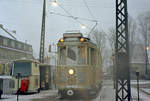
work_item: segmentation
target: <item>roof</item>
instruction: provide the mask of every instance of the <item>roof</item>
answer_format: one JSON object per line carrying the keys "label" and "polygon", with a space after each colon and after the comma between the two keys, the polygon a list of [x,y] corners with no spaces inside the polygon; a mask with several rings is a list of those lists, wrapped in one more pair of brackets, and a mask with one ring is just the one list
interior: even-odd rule
{"label": "roof", "polygon": [[13,62],[19,61],[22,62],[20,61],[25,62],[36,62],[40,63],[36,60],[30,59],[17,59]]}
{"label": "roof", "polygon": [[[4,37],[6,37],[10,39],[15,40],[14,38],[7,33],[2,29],[0,27],[0,35]],[[24,44],[24,40],[21,40],[18,35],[8,30],[8,32],[10,32],[17,40],[18,41],[23,42]]]}

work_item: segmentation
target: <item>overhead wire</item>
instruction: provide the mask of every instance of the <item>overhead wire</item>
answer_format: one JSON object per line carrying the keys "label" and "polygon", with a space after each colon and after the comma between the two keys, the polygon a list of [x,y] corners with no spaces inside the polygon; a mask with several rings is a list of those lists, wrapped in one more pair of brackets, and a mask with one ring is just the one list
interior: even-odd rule
{"label": "overhead wire", "polygon": [[91,31],[95,31],[94,30],[98,23],[97,23],[98,22],[94,20],[94,21],[91,22],[96,22],[96,24],[95,24],[93,28],[92,26],[92,29],[86,25],[81,23],[80,21],[69,12],[61,5],[58,3],[58,5],[61,9],[65,10],[64,11],[68,16],[60,14],[56,14],[59,15],[69,17],[71,18],[80,24],[81,24],[82,28],[83,26],[89,29],[90,30],[89,33],[91,33]]}
{"label": "overhead wire", "polygon": [[89,12],[89,13],[94,20],[95,18],[90,9],[88,6],[87,2],[85,1],[87,0],[83,0],[84,3]]}
{"label": "overhead wire", "polygon": [[83,20],[95,22],[100,22],[97,20],[90,19],[86,18],[83,18],[75,16],[71,16],[62,14],[60,13],[50,12],[50,14],[58,15],[66,17],[70,17],[70,18]]}
{"label": "overhead wire", "polygon": [[[83,0],[83,1],[85,5],[88,10],[89,13],[94,20],[95,18],[90,9],[86,1],[87,0]],[[96,28],[98,23],[96,22],[95,24],[89,32],[88,35],[89,38],[90,36],[90,34],[94,31],[95,33],[95,28]]]}
{"label": "overhead wire", "polygon": [[58,3],[58,6],[63,9],[65,13],[66,13],[73,19],[77,22],[82,25],[85,25],[79,21],[80,20],[74,19],[74,18],[72,14],[66,10],[63,6]]}

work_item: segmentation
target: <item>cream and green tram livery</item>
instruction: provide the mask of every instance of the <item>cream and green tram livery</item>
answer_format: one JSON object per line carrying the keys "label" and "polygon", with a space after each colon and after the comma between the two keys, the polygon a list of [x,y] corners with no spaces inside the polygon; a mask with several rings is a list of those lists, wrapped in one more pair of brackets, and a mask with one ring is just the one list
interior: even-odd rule
{"label": "cream and green tram livery", "polygon": [[[38,92],[40,87],[40,75],[39,66],[39,62],[38,62],[34,60],[25,59],[21,59],[19,60],[15,60],[13,63],[12,71],[13,85],[13,93],[29,93]],[[20,73],[19,82],[19,86],[18,84],[18,73]],[[19,90],[18,88],[19,87]]]}
{"label": "cream and green tram livery", "polygon": [[57,83],[58,91],[58,95],[59,93],[62,97],[71,96],[69,97],[76,96],[81,96],[96,95],[97,92],[101,86],[102,80],[102,69],[98,52],[97,46],[93,43],[91,42],[89,38],[87,38],[83,37],[81,33],[64,33],[62,39],[60,39],[57,45],[58,47],[58,62],[56,79]]}

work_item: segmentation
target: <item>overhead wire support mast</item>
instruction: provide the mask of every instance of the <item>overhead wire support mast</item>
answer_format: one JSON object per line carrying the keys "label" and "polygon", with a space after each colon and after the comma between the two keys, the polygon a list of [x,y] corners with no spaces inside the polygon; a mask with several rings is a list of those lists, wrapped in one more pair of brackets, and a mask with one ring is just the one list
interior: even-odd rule
{"label": "overhead wire support mast", "polygon": [[45,26],[46,12],[46,0],[43,0],[43,9],[42,20],[41,33],[40,47],[39,61],[42,63],[44,63],[44,50],[45,46],[44,48],[45,44]]}
{"label": "overhead wire support mast", "polygon": [[130,80],[130,76],[129,59],[129,45],[128,40],[129,42],[128,35],[128,19],[127,4],[127,0],[116,0],[116,41],[115,46],[116,68],[116,97],[116,101],[130,101],[131,97],[131,93]]}

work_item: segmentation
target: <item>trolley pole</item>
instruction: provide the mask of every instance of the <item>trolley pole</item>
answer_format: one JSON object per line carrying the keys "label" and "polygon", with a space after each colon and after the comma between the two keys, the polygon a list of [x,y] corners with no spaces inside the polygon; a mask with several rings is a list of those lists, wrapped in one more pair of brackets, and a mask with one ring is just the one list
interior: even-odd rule
{"label": "trolley pole", "polygon": [[137,80],[137,89],[138,97],[138,101],[140,101],[139,98],[139,72],[136,72]]}
{"label": "trolley pole", "polygon": [[19,79],[21,75],[21,73],[17,73],[18,84],[17,91],[17,101],[19,101]]}

